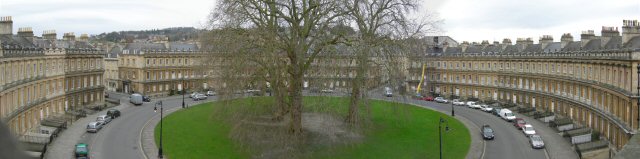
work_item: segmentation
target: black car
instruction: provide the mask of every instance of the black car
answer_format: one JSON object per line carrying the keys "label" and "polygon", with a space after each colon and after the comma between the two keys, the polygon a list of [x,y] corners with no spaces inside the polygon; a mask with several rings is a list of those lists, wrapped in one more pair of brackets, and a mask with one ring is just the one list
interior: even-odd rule
{"label": "black car", "polygon": [[121,114],[119,110],[113,109],[109,109],[107,112],[107,116],[109,116],[113,119],[114,119],[120,116]]}
{"label": "black car", "polygon": [[151,102],[150,97],[148,96],[143,96],[143,102]]}
{"label": "black car", "polygon": [[488,125],[483,125],[482,129],[481,130],[482,137],[486,140],[493,140],[495,136],[494,137],[494,132],[492,128]]}

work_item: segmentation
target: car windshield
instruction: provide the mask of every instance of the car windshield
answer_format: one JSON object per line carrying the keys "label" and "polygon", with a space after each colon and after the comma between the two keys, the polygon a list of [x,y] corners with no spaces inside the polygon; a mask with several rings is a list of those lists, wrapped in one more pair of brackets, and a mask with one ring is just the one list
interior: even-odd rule
{"label": "car windshield", "polygon": [[95,128],[95,124],[90,124],[86,126],[88,127],[86,128]]}
{"label": "car windshield", "polygon": [[513,116],[513,114],[511,113],[505,113],[506,116]]}
{"label": "car windshield", "polygon": [[542,141],[541,137],[539,136],[533,136],[530,138],[534,141]]}
{"label": "car windshield", "polygon": [[517,123],[520,124],[525,124],[525,121],[523,120],[518,120]]}
{"label": "car windshield", "polygon": [[525,131],[533,131],[534,130],[533,127],[525,127]]}
{"label": "car windshield", "polygon": [[97,117],[97,120],[104,120],[104,118],[102,117]]}
{"label": "car windshield", "polygon": [[494,131],[492,129],[488,128],[484,128],[484,132],[487,133],[491,133]]}
{"label": "car windshield", "polygon": [[87,152],[87,147],[82,146],[78,146],[77,148],[76,146],[76,152]]}

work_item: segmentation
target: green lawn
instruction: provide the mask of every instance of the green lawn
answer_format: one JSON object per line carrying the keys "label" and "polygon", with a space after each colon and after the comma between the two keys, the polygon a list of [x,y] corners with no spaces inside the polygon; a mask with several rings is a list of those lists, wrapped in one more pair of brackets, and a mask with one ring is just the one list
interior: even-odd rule
{"label": "green lawn", "polygon": [[[448,122],[450,130],[443,134],[443,158],[465,158],[470,145],[470,134],[463,124],[445,114],[409,105],[382,101],[372,100],[371,105],[371,117],[373,125],[365,132],[363,142],[341,146],[323,147],[316,147],[311,154],[305,155],[309,158],[417,158],[438,158],[438,117],[444,117]],[[178,111],[164,118],[164,152],[169,158],[178,159],[187,158],[191,159],[212,158],[251,158],[251,152],[241,147],[229,138],[230,126],[218,118],[212,118],[212,116],[224,116],[224,113],[214,113],[214,107],[220,106],[221,102],[215,102],[194,106],[189,109]],[[333,97],[304,97],[305,112],[334,112],[342,115],[346,114],[348,99]],[[265,112],[263,105],[268,105],[274,101],[270,98],[263,97],[237,100],[232,108],[224,111],[244,111],[251,110],[255,113]],[[159,126],[156,126],[156,142],[159,138]],[[235,105],[248,105],[248,108]]]}

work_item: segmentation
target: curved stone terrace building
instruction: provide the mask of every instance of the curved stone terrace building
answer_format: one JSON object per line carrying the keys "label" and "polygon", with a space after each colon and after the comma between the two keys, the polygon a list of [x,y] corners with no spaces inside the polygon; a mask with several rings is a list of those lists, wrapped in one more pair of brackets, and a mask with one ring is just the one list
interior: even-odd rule
{"label": "curved stone terrace building", "polygon": [[[542,36],[536,45],[531,38],[519,38],[514,45],[510,39],[504,39],[502,43],[484,41],[480,44],[464,42],[458,47],[445,47],[418,55],[421,60],[412,61],[413,70],[421,70],[414,67],[427,66],[424,94],[448,96],[454,95],[463,98],[475,97],[484,100],[492,100],[513,103],[526,107],[533,107],[538,111],[548,111],[571,119],[579,125],[588,127],[601,133],[615,149],[619,149],[628,142],[631,137],[638,132],[639,121],[638,114],[638,105],[640,65],[640,23],[636,20],[624,20],[621,36],[617,27],[602,27],[601,36],[596,36],[592,30],[581,32],[580,41],[574,41],[572,35],[566,34],[561,36],[560,42],[554,42],[553,37],[548,35]],[[410,75],[420,78],[420,72],[412,71]]]}
{"label": "curved stone terrace building", "polygon": [[20,28],[17,35],[13,35],[13,22],[11,17],[0,17],[0,118],[7,123],[14,134],[21,135],[38,126],[41,120],[70,111],[104,105],[102,77],[104,71],[102,62],[104,56],[102,51],[96,49],[87,42],[89,36],[83,35],[76,41],[74,33],[65,33],[62,39],[56,39],[56,33],[52,30],[44,31],[42,37],[35,37],[31,28]]}
{"label": "curved stone terrace building", "polygon": [[199,51],[197,44],[170,42],[164,43],[130,43],[125,46],[118,57],[119,63],[118,62],[119,81],[117,90],[127,93],[139,93],[151,96],[166,96],[172,91],[179,91],[185,88],[189,90],[195,90],[208,89],[209,87],[204,69],[199,59],[203,59],[204,52]]}

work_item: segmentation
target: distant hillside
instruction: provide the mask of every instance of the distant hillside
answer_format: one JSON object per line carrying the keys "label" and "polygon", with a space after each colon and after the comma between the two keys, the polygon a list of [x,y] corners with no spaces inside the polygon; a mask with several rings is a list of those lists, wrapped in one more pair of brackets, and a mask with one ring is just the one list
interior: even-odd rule
{"label": "distant hillside", "polygon": [[183,41],[196,40],[202,30],[197,29],[192,27],[174,27],[176,28],[154,29],[150,30],[132,31],[123,31],[106,33],[102,33],[98,35],[92,37],[92,40],[98,41],[121,42],[149,41],[157,41],[162,40],[168,38],[169,41]]}

